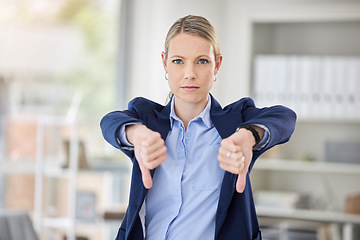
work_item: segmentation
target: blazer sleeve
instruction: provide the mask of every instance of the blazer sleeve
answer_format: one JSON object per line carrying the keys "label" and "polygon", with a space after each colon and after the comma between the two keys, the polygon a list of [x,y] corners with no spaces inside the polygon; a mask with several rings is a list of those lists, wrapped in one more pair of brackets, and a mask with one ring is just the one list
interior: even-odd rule
{"label": "blazer sleeve", "polygon": [[108,143],[119,149],[132,159],[133,159],[135,151],[123,148],[122,147],[118,137],[120,127],[124,124],[131,123],[141,123],[148,126],[149,122],[148,119],[155,116],[157,112],[163,111],[164,106],[152,101],[142,97],[138,97],[129,102],[127,110],[110,112],[103,117],[100,123],[100,125],[103,136]]}
{"label": "blazer sleeve", "polygon": [[270,107],[260,108],[256,108],[253,100],[249,98],[247,106],[243,111],[243,124],[262,124],[266,126],[269,130],[270,134],[270,139],[267,145],[259,152],[263,152],[274,146],[280,144],[287,142],[290,138],[295,129],[296,120],[297,118],[296,113],[292,110],[284,106],[278,105]]}
{"label": "blazer sleeve", "polygon": [[100,122],[100,126],[104,139],[113,146],[119,149],[123,152],[130,157],[133,157],[133,151],[128,150],[121,148],[120,142],[118,138],[118,132],[121,126],[124,124],[135,122],[144,122],[140,118],[137,110],[135,105],[139,98],[135,98],[135,99],[128,103],[128,110],[120,111],[114,111],[107,114],[102,118]]}

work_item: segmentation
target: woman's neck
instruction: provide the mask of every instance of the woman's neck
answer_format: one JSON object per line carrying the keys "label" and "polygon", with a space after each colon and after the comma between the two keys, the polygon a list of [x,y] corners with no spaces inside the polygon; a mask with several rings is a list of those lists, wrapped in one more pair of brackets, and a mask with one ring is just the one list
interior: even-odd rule
{"label": "woman's neck", "polygon": [[200,114],[205,108],[207,104],[208,100],[196,103],[194,103],[184,102],[175,98],[174,101],[174,108],[176,115],[183,123],[186,131],[188,126],[189,122]]}

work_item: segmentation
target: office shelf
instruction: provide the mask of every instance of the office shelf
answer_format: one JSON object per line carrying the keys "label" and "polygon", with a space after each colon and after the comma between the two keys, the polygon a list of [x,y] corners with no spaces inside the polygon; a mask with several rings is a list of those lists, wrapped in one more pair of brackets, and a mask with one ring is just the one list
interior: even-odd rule
{"label": "office shelf", "polygon": [[257,162],[254,167],[255,170],[280,171],[285,171],[303,173],[305,174],[310,173],[339,174],[351,174],[360,175],[360,164],[333,163],[324,162],[316,161],[296,160],[280,159],[269,159],[259,158]]}
{"label": "office shelf", "polygon": [[[260,218],[274,218],[286,221],[294,219],[304,221],[315,221],[328,224],[334,223],[342,227],[342,240],[355,240],[353,226],[360,226],[360,219],[358,215],[343,213],[347,197],[360,192],[360,186],[356,183],[360,182],[360,164],[347,164],[345,159],[339,159],[338,163],[330,163],[326,157],[325,146],[327,142],[345,141],[360,142],[360,119],[356,117],[344,117],[333,114],[327,116],[316,113],[317,116],[299,114],[296,129],[289,143],[276,147],[257,160],[251,172],[251,180],[254,193],[258,191],[293,192],[311,197],[321,205],[318,210],[278,209],[267,209],[257,205],[257,212]],[[360,57],[359,43],[360,39],[360,4],[353,1],[321,1],[316,2],[302,1],[289,1],[285,3],[278,1],[256,1],[252,3],[244,3],[237,8],[230,11],[233,18],[238,10],[237,24],[242,28],[235,34],[233,28],[229,29],[225,38],[231,38],[227,42],[228,46],[233,46],[239,43],[243,45],[237,55],[230,59],[233,68],[241,69],[238,74],[238,79],[227,86],[230,93],[235,96],[240,88],[243,95],[254,96],[254,67],[256,56],[262,55],[283,56],[329,56]],[[274,84],[276,89],[282,87],[278,80],[268,84]],[[231,51],[231,47],[225,47],[225,51]],[[312,161],[299,160],[301,159],[311,159]]]}

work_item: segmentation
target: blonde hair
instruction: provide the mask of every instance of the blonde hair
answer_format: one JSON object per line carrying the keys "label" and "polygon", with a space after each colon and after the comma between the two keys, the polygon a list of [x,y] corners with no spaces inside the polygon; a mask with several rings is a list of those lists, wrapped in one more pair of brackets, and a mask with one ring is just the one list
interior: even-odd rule
{"label": "blonde hair", "polygon": [[195,35],[203,38],[207,40],[212,44],[214,51],[215,61],[219,61],[220,52],[220,48],[217,36],[214,28],[211,24],[205,17],[189,15],[184,17],[177,20],[170,28],[167,34],[165,42],[165,50],[164,50],[166,58],[168,53],[169,45],[171,39],[178,34],[185,33]]}

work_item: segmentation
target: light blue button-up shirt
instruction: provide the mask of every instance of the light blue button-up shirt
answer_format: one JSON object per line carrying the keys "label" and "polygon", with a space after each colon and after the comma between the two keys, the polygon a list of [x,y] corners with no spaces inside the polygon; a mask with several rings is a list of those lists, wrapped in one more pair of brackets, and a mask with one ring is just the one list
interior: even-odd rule
{"label": "light blue button-up shirt", "polygon": [[146,214],[145,218],[146,234],[146,239],[151,240],[170,239],[174,240],[195,239],[214,239],[215,229],[215,218],[224,171],[219,167],[219,163],[217,159],[219,147],[222,139],[212,123],[210,116],[211,99],[210,97],[206,107],[200,115],[189,122],[186,133],[183,123],[176,115],[174,109],[174,103],[172,102],[170,115],[171,123],[171,128],[166,139],[165,144],[167,148],[167,159],[156,169],[153,181],[153,187],[149,190],[146,200]]}
{"label": "light blue button-up shirt", "polygon": [[[217,158],[220,145],[222,139],[212,123],[210,116],[211,98],[209,97],[208,103],[203,111],[196,117],[190,121],[186,132],[182,122],[176,115],[174,109],[174,101],[171,102],[170,123],[171,128],[165,141],[167,149],[167,159],[161,165],[157,167],[153,179],[153,185],[147,194],[145,208],[145,236],[147,240],[159,240],[172,239],[170,240],[214,239],[215,231],[215,221],[221,186],[224,174],[224,170],[220,168]],[[127,142],[123,125],[119,136],[122,147],[133,147]],[[269,133],[267,127],[260,125],[266,130],[263,139],[256,147],[260,149],[269,141]]]}

